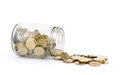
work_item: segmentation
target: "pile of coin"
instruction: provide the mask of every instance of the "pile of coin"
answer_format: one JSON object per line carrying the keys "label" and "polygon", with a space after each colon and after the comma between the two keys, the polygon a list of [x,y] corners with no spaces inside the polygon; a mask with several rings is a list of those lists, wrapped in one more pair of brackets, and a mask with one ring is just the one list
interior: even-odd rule
{"label": "pile of coin", "polygon": [[89,64],[91,66],[100,66],[102,64],[107,64],[108,62],[107,61],[107,57],[103,56],[99,56],[89,55],[81,55],[77,54],[69,55],[68,53],[64,52],[61,50],[56,50],[56,53],[59,53],[55,55],[57,56],[54,57],[55,60],[61,60],[66,63],[74,63],[78,65]]}
{"label": "pile of coin", "polygon": [[36,30],[32,32],[29,31],[25,29],[21,28],[20,27],[17,31],[18,35],[18,41],[16,41],[14,46],[16,51],[15,51],[18,55],[23,56],[25,56],[32,57],[30,56],[35,57],[44,57],[45,55],[49,55],[48,42],[48,36],[44,34],[42,34],[37,30]]}

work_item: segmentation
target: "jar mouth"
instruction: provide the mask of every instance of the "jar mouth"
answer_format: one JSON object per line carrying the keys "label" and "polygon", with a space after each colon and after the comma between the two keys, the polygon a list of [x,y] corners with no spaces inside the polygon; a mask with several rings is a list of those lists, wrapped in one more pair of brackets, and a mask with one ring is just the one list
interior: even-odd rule
{"label": "jar mouth", "polygon": [[57,26],[53,27],[51,32],[50,35],[50,44],[51,42],[50,51],[51,55],[53,55],[54,57],[53,51],[55,51],[57,49],[63,50],[65,41],[65,34],[63,29],[59,27],[55,27]]}

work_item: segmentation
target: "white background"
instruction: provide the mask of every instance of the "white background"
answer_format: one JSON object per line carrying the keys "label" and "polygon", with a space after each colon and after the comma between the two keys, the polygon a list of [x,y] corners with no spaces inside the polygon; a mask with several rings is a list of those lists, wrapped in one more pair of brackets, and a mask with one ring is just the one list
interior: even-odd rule
{"label": "white background", "polygon": [[[118,0],[0,0],[0,53],[0,75],[42,75],[46,74],[53,75],[79,75],[115,75],[115,74],[119,75],[120,73],[120,20],[120,1]],[[11,48],[11,34],[12,30],[16,23],[21,22],[21,21],[30,22],[35,22],[40,23],[47,24],[50,26],[56,25],[61,27],[65,30],[66,41],[64,50],[72,54],[76,53],[77,54],[89,54],[102,55],[107,56],[109,60],[109,64],[107,65],[102,65],[99,67],[92,67],[88,65],[83,65],[83,66],[72,64],[66,64],[60,61],[58,61],[51,59],[37,59],[23,58],[16,56],[13,52]]]}

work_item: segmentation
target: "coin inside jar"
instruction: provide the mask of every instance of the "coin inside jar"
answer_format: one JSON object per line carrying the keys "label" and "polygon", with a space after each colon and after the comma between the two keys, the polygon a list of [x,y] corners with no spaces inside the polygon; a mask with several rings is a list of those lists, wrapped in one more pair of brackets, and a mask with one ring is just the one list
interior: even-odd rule
{"label": "coin inside jar", "polygon": [[20,42],[15,45],[18,49],[19,48],[24,46],[24,43],[22,42]]}
{"label": "coin inside jar", "polygon": [[44,38],[38,40],[38,45],[39,45],[45,48],[46,46],[47,48],[47,43],[46,39],[42,39]]}
{"label": "coin inside jar", "polygon": [[27,55],[28,51],[26,47],[20,47],[22,48],[18,48],[18,51],[19,55]]}
{"label": "coin inside jar", "polygon": [[37,43],[35,39],[33,38],[28,38],[26,42],[26,47],[30,50],[34,49],[35,48]]}
{"label": "coin inside jar", "polygon": [[37,56],[41,56],[44,55],[45,51],[42,47],[36,47],[34,50],[34,54]]}

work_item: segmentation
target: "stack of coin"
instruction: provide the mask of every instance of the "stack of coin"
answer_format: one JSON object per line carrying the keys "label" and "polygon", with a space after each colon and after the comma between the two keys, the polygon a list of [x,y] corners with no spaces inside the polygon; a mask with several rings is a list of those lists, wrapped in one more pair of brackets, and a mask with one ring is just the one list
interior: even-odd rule
{"label": "stack of coin", "polygon": [[105,64],[107,61],[107,57],[102,56],[90,55],[84,55],[74,54],[70,56],[68,53],[62,51],[61,53],[61,50],[56,50],[56,53],[59,53],[55,55],[57,56],[54,57],[55,60],[61,60],[66,63],[74,63],[78,65],[87,64],[89,64],[91,66],[100,66],[101,64]]}

